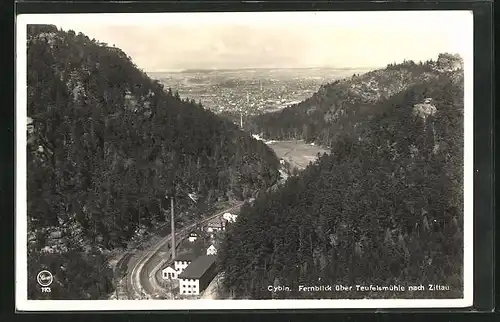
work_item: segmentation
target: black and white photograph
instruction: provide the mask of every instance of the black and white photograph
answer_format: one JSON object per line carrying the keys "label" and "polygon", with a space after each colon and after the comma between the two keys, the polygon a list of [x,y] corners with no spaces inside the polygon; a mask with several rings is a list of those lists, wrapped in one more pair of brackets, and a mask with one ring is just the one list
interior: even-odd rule
{"label": "black and white photograph", "polygon": [[473,285],[473,123],[472,89],[473,15],[468,11],[327,11],[319,12],[234,12],[99,14],[29,14],[16,17],[16,305],[19,310],[170,310],[462,307],[472,305]]}

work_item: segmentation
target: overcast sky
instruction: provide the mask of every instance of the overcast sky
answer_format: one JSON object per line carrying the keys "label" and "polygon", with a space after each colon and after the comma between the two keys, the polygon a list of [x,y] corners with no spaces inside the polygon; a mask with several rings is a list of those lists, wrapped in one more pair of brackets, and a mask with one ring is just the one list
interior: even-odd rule
{"label": "overcast sky", "polygon": [[76,32],[82,32],[90,37],[120,48],[130,56],[136,65],[149,72],[177,69],[212,68],[252,68],[265,67],[272,68],[333,67],[378,67],[405,59],[422,60],[435,59],[440,52],[464,53],[472,43],[472,14],[463,11],[447,12],[415,11],[411,12],[341,12],[249,13],[213,13],[181,14],[98,15],[94,14],[78,15],[53,15],[46,21],[66,30],[72,29]]}

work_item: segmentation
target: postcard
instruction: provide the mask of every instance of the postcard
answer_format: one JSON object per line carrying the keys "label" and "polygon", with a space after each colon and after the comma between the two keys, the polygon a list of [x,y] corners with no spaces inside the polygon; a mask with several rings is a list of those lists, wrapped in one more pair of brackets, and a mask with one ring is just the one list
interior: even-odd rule
{"label": "postcard", "polygon": [[19,311],[154,310],[187,310],[468,307],[473,303],[473,44],[472,11],[324,11],[320,12],[230,12],[102,14],[19,14],[16,24],[16,306]]}

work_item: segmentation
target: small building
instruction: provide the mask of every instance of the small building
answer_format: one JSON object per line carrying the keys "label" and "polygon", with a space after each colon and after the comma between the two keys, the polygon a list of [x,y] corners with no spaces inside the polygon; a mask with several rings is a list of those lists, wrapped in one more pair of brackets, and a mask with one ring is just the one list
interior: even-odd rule
{"label": "small building", "polygon": [[178,273],[179,274],[183,272],[188,266],[188,265],[196,259],[196,255],[195,255],[191,253],[184,253],[186,254],[181,254],[176,257],[174,261],[174,268]]}
{"label": "small building", "polygon": [[179,291],[181,295],[198,295],[203,292],[217,274],[216,257],[211,255],[204,256],[200,256],[194,261],[184,270],[182,274],[178,275],[179,283]]}
{"label": "small building", "polygon": [[217,254],[217,250],[214,245],[210,245],[212,246],[208,247],[207,252],[206,250],[207,255],[215,255]]}
{"label": "small building", "polygon": [[237,215],[236,214],[226,213],[223,215],[223,219],[228,222],[234,222],[236,221]]}
{"label": "small building", "polygon": [[211,233],[215,233],[216,232],[224,229],[224,225],[221,217],[216,217],[208,222],[207,225],[207,232]]}
{"label": "small building", "polygon": [[166,280],[172,280],[177,279],[179,273],[175,269],[175,268],[171,266],[166,266],[162,271],[162,278]]}
{"label": "small building", "polygon": [[195,232],[192,232],[190,233],[188,238],[189,242],[193,242],[197,240],[198,236],[199,235]]}

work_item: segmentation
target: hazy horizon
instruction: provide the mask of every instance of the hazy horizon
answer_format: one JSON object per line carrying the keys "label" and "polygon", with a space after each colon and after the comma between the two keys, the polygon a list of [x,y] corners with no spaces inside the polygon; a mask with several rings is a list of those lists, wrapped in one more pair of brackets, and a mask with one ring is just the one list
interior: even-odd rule
{"label": "hazy horizon", "polygon": [[170,69],[151,71],[144,71],[150,73],[180,73],[194,71],[205,71],[209,72],[214,71],[225,71],[248,70],[294,70],[299,69],[303,70],[310,69],[323,69],[346,70],[357,70],[374,69],[384,67],[384,66],[359,67],[337,67],[325,66],[327,67],[321,66],[307,66],[303,67],[252,67],[230,68],[196,68],[174,69]]}

